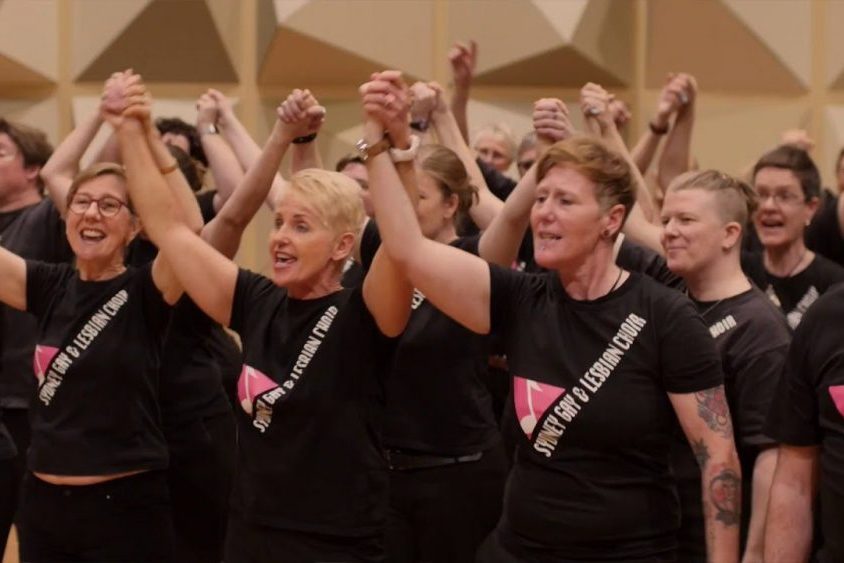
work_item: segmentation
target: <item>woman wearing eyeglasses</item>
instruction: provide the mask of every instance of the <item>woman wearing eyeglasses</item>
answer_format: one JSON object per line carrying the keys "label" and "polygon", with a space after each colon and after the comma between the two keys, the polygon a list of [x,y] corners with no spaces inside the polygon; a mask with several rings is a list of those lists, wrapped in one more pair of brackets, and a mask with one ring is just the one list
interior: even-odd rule
{"label": "woman wearing eyeglasses", "polygon": [[743,267],[748,275],[785,314],[789,325],[793,329],[797,327],[809,306],[833,284],[844,281],[844,268],[808,249],[804,242],[805,230],[818,206],[820,191],[820,175],[813,161],[804,150],[788,145],[783,145],[763,155],[753,169],[753,184],[759,198],[759,207],[753,218],[755,229],[764,248],[762,254],[743,256]]}
{"label": "woman wearing eyeglasses", "polygon": [[[19,519],[21,561],[162,561],[171,559],[173,534],[166,478],[167,446],[159,425],[157,382],[162,339],[170,314],[170,307],[183,292],[161,258],[140,269],[123,265],[126,248],[139,231],[139,224],[128,197],[124,168],[112,163],[99,163],[77,175],[67,195],[66,236],[75,256],[75,265],[52,265],[23,259],[0,248],[0,301],[37,317],[38,331],[34,365],[38,388],[31,410],[32,439],[27,458],[29,472],[24,481]],[[179,174],[167,173],[169,186],[178,193],[178,211],[197,231],[201,226],[201,215],[189,188]],[[156,152],[156,164],[163,169],[176,171],[168,152]],[[138,85],[129,84],[126,97],[145,95]],[[121,119],[117,110],[109,119],[115,126]],[[149,125],[147,141],[155,134]]]}

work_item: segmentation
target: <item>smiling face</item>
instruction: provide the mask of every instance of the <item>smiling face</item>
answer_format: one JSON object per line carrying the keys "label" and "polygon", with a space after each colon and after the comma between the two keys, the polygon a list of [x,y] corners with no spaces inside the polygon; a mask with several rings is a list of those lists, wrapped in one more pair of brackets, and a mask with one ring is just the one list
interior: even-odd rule
{"label": "smiling face", "polygon": [[128,198],[124,180],[115,174],[104,174],[83,182],[76,190],[70,199],[66,216],[66,232],[68,241],[77,258],[77,262],[120,267],[123,262],[126,247],[136,235],[138,231],[138,223],[128,208]]}
{"label": "smiling face", "polygon": [[715,192],[694,188],[678,190],[669,190],[665,197],[661,213],[662,228],[661,241],[665,254],[668,267],[676,274],[682,276],[693,275],[705,269],[721,256],[738,241],[738,233],[735,228],[728,229],[720,210],[718,196]]}
{"label": "smiling face", "polygon": [[348,256],[351,246],[339,244],[341,236],[325,225],[323,219],[314,206],[309,204],[301,194],[287,190],[279,199],[275,212],[274,227],[269,236],[269,249],[272,262],[272,280],[276,285],[287,288],[294,296],[311,294],[311,289],[326,281],[331,282],[335,276],[339,282],[340,266]]}
{"label": "smiling face", "polygon": [[564,166],[554,166],[537,185],[535,202],[531,210],[530,222],[532,227],[536,263],[542,267],[555,270],[568,263],[578,263],[590,256],[602,238],[601,233],[610,226],[611,221],[596,197],[596,185],[582,174],[572,168]]}
{"label": "smiling face", "polygon": [[800,181],[792,171],[784,168],[765,167],[758,170],[754,178],[754,187],[758,197],[759,207],[753,218],[755,228],[761,242],[767,248],[782,248],[790,246],[803,239],[806,224],[810,221],[817,206],[817,197],[807,202],[801,187]]}

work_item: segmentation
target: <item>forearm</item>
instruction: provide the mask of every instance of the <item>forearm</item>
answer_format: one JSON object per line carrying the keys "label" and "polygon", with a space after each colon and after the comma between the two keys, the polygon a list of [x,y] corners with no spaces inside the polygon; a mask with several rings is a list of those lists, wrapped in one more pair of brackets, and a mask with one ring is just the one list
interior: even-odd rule
{"label": "forearm", "polygon": [[771,487],[765,526],[764,551],[764,562],[769,563],[792,563],[808,560],[812,544],[813,530],[813,505],[817,490],[818,447],[796,447],[781,445],[778,451],[777,463]]}
{"label": "forearm", "polygon": [[708,559],[709,563],[733,563],[739,561],[739,545],[741,498],[741,469],[733,446],[712,452],[712,457],[701,465],[702,500],[705,523]]}
{"label": "forearm", "polygon": [[218,124],[220,135],[227,141],[243,170],[248,170],[258,159],[262,152],[261,148],[255,141],[240,121],[232,114],[221,114]]}
{"label": "forearm", "polygon": [[319,169],[323,169],[323,165],[321,157],[317,149],[316,140],[304,143],[293,144],[291,151],[291,173],[294,174],[301,170],[312,168]]}
{"label": "forearm", "polygon": [[217,193],[215,200],[215,210],[219,211],[243,179],[244,172],[234,152],[225,139],[218,134],[204,133],[201,137],[202,147],[208,159],[210,171],[212,175]]}
{"label": "forearm", "polygon": [[763,563],[765,523],[769,499],[777,458],[777,447],[770,447],[758,453],[754,466],[752,486],[752,504],[749,508],[751,512],[745,551],[743,558],[743,563]]}
{"label": "forearm", "polygon": [[656,135],[648,128],[641,136],[631,152],[631,157],[640,173],[644,175],[652,162],[660,143],[661,136]]}
{"label": "forearm", "polygon": [[162,174],[177,203],[182,220],[193,232],[199,233],[204,223],[198,203],[192,191],[179,167],[178,162],[158,135],[156,128],[149,128],[147,132],[147,142],[156,165]]}
{"label": "forearm", "polygon": [[450,101],[450,110],[454,117],[459,132],[466,143],[469,143],[468,126],[468,120],[467,113],[469,97],[469,90],[462,88],[455,88]]}
{"label": "forearm", "polygon": [[636,191],[636,200],[639,205],[640,210],[645,219],[649,222],[654,222],[658,216],[654,203],[643,176],[633,159],[627,147],[615,126],[613,126],[602,129],[601,135],[605,142],[606,142],[624,158],[630,168],[631,178]]}
{"label": "forearm", "polygon": [[485,261],[509,268],[517,256],[519,248],[529,225],[530,211],[535,199],[536,177],[536,166],[534,165],[521,179],[504,204],[502,210],[496,216],[482,235],[479,244],[479,254]]}
{"label": "forearm", "polygon": [[664,191],[674,178],[689,170],[691,155],[691,142],[694,123],[694,101],[690,103],[679,111],[673,126],[668,134],[658,165],[658,181]]}

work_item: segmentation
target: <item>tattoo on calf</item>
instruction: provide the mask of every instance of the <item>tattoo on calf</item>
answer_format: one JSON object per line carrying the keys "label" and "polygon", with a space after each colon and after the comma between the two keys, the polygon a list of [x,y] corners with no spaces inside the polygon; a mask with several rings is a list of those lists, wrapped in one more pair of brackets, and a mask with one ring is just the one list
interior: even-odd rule
{"label": "tattoo on calf", "polygon": [[712,478],[709,483],[709,497],[715,511],[715,520],[722,522],[726,527],[739,525],[740,517],[741,479],[732,469],[725,468]]}
{"label": "tattoo on calf", "polygon": [[692,442],[691,447],[699,467],[703,467],[707,463],[710,458],[710,453],[709,455],[708,449],[703,439],[701,439],[696,441]]}
{"label": "tattoo on calf", "polygon": [[719,386],[694,393],[698,406],[698,413],[700,418],[704,420],[709,428],[727,438],[731,438],[733,434],[729,410],[723,386]]}

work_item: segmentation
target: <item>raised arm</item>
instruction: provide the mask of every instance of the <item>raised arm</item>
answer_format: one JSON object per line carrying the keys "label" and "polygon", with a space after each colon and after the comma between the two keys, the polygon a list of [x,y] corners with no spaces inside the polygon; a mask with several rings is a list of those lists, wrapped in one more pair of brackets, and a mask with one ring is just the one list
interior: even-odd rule
{"label": "raised arm", "polygon": [[224,96],[216,90],[209,90],[196,101],[197,113],[196,126],[204,152],[208,160],[210,171],[214,180],[214,186],[216,190],[213,200],[213,207],[215,212],[219,212],[223,205],[231,195],[244,176],[244,172],[230,145],[219,134],[218,126],[219,114],[217,98],[211,92]]}
{"label": "raised arm", "polygon": [[490,224],[503,207],[503,202],[490,191],[485,181],[484,176],[462,134],[454,115],[445,102],[444,95],[441,87],[435,83],[430,83],[429,87],[436,92],[435,105],[431,113],[431,119],[432,125],[441,144],[454,151],[458,156],[465,167],[473,184],[478,190],[478,202],[470,208],[469,213],[476,226],[481,230],[485,230]]}
{"label": "raised arm", "polygon": [[[323,169],[323,162],[318,150],[316,140],[319,133],[324,122],[325,110],[323,107],[321,118],[308,120],[308,129],[300,136],[293,140],[291,152],[291,175],[301,170],[312,168]],[[310,94],[309,90],[304,91]]]}
{"label": "raised arm", "polygon": [[680,394],[668,393],[681,426],[694,453],[701,471],[702,500],[705,523],[708,561],[712,563],[736,563],[739,559],[739,537],[741,502],[741,471],[734,444],[732,424],[723,385],[694,393]]}
{"label": "raised arm", "polygon": [[474,40],[470,40],[467,44],[456,42],[448,54],[449,61],[452,69],[452,76],[454,87],[451,99],[450,107],[464,141],[469,143],[467,110],[471,87],[478,55],[477,45]]}
{"label": "raised arm", "polygon": [[771,488],[766,521],[765,536],[764,559],[765,563],[790,563],[808,561],[811,553],[813,533],[813,506],[818,484],[819,446],[804,447],[781,445]]}
{"label": "raised arm", "polygon": [[[501,212],[497,214],[487,230],[482,234],[479,244],[479,254],[485,260],[508,268],[516,258],[521,243],[529,225],[530,211],[535,199],[536,177],[536,162],[521,179],[506,201]],[[535,101],[533,116],[534,128],[537,134],[537,163],[546,149],[553,143],[570,137],[573,133],[573,128],[568,115],[568,110],[562,100],[547,98]]]}
{"label": "raised arm", "polygon": [[[370,156],[366,161],[370,188],[382,238],[382,247],[415,287],[419,289],[439,309],[471,330],[481,333],[489,333],[490,282],[487,264],[481,259],[458,249],[429,240],[424,237],[418,224],[414,208],[404,189],[387,151]],[[379,120],[375,117],[384,111],[384,106],[393,102],[384,93],[385,81],[374,78],[360,88],[367,120],[364,140],[372,145],[381,140]]]}
{"label": "raised arm", "polygon": [[651,164],[661,141],[666,134],[670,131],[672,118],[682,103],[680,85],[674,81],[674,74],[669,74],[658,98],[655,112],[653,116],[648,122],[647,128],[631,151],[631,155],[639,171],[644,175]]}
{"label": "raised arm", "polygon": [[101,127],[103,120],[101,113],[97,111],[86,118],[60,143],[40,171],[41,177],[46,187],[50,198],[63,217],[66,213],[67,197],[71,185],[74,178],[79,171],[79,163],[83,155]]}
{"label": "raised arm", "polygon": [[294,90],[277,109],[278,118],[264,148],[246,173],[241,183],[217,215],[203,231],[202,238],[226,256],[231,258],[236,254],[243,232],[262,205],[268,198],[283,157],[293,140],[312,128],[314,121],[321,120],[324,110],[307,91]]}
{"label": "raised arm", "polygon": [[677,116],[673,126],[667,137],[658,165],[658,182],[664,192],[675,177],[689,170],[691,165],[691,143],[695,117],[695,109],[697,93],[697,85],[693,76],[686,74],[680,74],[674,78],[669,86],[676,97],[680,99],[681,103],[677,110]]}
{"label": "raised arm", "polygon": [[24,259],[0,246],[0,301],[10,307],[20,310],[26,310],[26,264]]}

